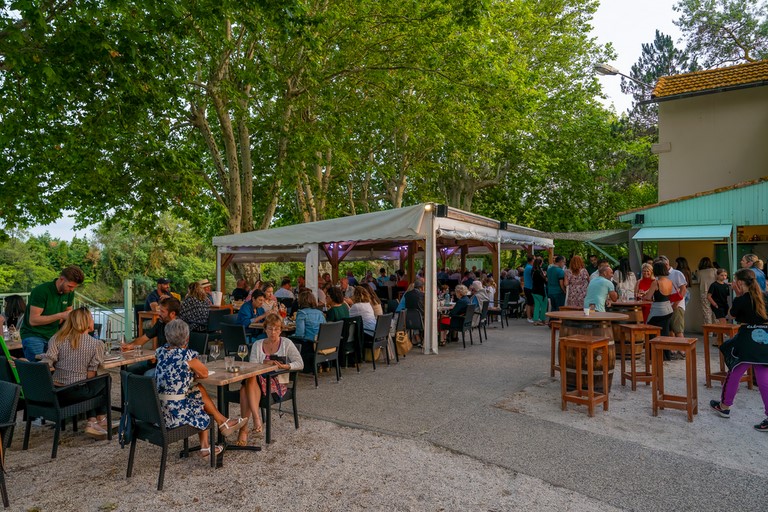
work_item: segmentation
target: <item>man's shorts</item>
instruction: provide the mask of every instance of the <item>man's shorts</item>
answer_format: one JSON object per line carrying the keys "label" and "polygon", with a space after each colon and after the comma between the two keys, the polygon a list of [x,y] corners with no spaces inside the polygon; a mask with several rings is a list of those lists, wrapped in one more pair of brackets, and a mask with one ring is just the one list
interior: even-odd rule
{"label": "man's shorts", "polygon": [[675,333],[683,333],[685,324],[684,319],[685,310],[679,307],[674,309],[670,322],[669,329]]}
{"label": "man's shorts", "polygon": [[525,288],[524,290],[526,305],[529,306],[534,306],[534,300],[533,296],[532,291],[531,289]]}

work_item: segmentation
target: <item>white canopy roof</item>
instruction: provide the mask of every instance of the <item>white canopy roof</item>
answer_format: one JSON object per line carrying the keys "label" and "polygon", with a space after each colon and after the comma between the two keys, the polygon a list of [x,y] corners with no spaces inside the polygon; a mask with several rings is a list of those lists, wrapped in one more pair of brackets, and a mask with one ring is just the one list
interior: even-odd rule
{"label": "white canopy roof", "polygon": [[[213,238],[213,244],[222,253],[236,254],[235,261],[270,261],[303,260],[309,245],[354,242],[360,243],[346,259],[398,259],[398,251],[387,242],[406,242],[427,240],[427,225],[425,218],[434,214],[435,204],[421,204],[413,206],[365,214],[217,237]],[[502,249],[520,249],[524,245],[533,245],[538,248],[553,247],[553,241],[540,231],[508,224],[506,229],[499,229],[499,221],[460,210],[449,208],[447,217],[434,217],[434,225],[438,238],[447,242],[469,240],[502,244]],[[482,252],[482,247],[473,247],[471,253]]]}

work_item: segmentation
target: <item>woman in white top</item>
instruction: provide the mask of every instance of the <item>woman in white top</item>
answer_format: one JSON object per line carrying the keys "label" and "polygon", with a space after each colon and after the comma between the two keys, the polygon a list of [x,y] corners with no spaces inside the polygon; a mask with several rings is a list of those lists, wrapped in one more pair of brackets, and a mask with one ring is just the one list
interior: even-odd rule
{"label": "woman in white top", "polygon": [[362,317],[364,332],[370,336],[374,335],[376,323],[376,317],[372,306],[370,302],[370,298],[366,289],[361,286],[357,286],[354,290],[352,298],[353,303],[350,308],[349,315],[351,317],[359,316]]}
{"label": "woman in white top", "polygon": [[621,258],[619,265],[615,270],[612,280],[616,286],[616,290],[619,296],[619,300],[627,300],[634,298],[637,281],[636,275],[631,271],[628,258]]}
{"label": "woman in white top", "polygon": [[709,257],[703,257],[698,264],[698,270],[696,275],[698,279],[702,312],[704,323],[708,324],[715,323],[714,315],[707,297],[710,286],[717,281],[717,269],[715,269],[711,260]]}
{"label": "woman in white top", "polygon": [[[281,336],[283,324],[282,318],[276,313],[268,313],[264,321],[264,331],[267,337],[256,341],[252,346],[249,360],[253,362],[273,365],[279,370],[300,370],[304,368],[304,363],[299,351],[291,340]],[[241,416],[248,418],[249,414],[253,416],[255,426],[254,431],[258,433],[262,432],[262,425],[259,413],[259,404],[262,396],[267,393],[265,377],[260,376],[247,379],[241,389]],[[285,395],[287,388],[287,381],[281,381],[280,377],[271,379],[271,393],[280,398]],[[247,428],[240,431],[237,445],[244,446],[247,442]]]}

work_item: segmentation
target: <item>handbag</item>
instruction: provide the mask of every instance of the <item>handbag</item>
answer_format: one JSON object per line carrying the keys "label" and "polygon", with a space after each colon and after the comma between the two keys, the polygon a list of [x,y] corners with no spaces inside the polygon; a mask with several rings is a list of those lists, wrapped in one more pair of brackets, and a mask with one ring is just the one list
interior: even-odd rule
{"label": "handbag", "polygon": [[124,406],[124,411],[120,419],[118,430],[118,441],[121,448],[123,448],[132,441],[133,435],[132,431],[133,425],[132,416],[127,411],[127,402]]}
{"label": "handbag", "polygon": [[404,356],[414,347],[406,331],[398,331],[396,335],[396,349],[399,356]]}

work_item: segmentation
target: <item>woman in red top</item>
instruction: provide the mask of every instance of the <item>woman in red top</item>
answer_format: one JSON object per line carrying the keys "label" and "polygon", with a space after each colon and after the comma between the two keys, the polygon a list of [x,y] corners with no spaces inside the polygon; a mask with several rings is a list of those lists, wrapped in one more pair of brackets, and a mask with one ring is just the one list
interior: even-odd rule
{"label": "woman in red top", "polygon": [[[652,265],[648,263],[643,263],[641,270],[641,279],[637,282],[635,290],[635,297],[639,298],[644,295],[654,281],[654,274]],[[651,305],[647,304],[642,306],[643,320],[646,324],[650,313]]]}

